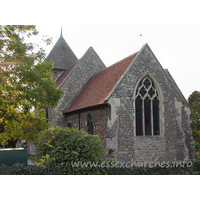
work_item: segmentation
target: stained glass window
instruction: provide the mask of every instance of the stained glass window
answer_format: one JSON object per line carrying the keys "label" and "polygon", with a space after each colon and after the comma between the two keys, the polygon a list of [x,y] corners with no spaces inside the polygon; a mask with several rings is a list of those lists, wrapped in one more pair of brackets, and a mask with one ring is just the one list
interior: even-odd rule
{"label": "stained glass window", "polygon": [[136,134],[137,136],[148,135],[158,135],[160,134],[159,125],[159,99],[158,92],[155,87],[154,83],[150,77],[148,76],[147,76],[141,80],[136,91],[135,103],[136,117]]}

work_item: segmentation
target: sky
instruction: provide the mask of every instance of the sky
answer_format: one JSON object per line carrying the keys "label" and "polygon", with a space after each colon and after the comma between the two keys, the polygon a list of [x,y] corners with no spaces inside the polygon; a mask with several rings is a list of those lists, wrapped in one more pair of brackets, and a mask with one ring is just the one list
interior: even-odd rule
{"label": "sky", "polygon": [[60,25],[36,25],[36,28],[39,30],[40,34],[52,38],[52,44],[49,46],[43,46],[47,54],[48,55],[60,36],[62,27],[62,34],[66,41],[78,58],[81,58],[90,46],[92,46],[107,67],[124,58],[140,50],[144,44],[148,44],[164,69],[168,69],[174,79],[185,97],[187,99],[194,90],[200,91],[200,83],[199,79],[200,71],[199,55],[200,53],[199,49],[200,43],[200,25],[65,25]]}
{"label": "sky", "polygon": [[53,43],[48,47],[42,46],[48,54],[60,36],[61,26],[63,30],[63,36],[78,58],[81,58],[88,48],[92,46],[107,67],[141,49],[144,44],[148,44],[158,59],[164,69],[168,69],[174,79],[185,97],[187,99],[192,92],[196,90],[200,91],[199,77],[200,73],[199,53],[200,39],[200,23],[199,0],[193,0],[188,1],[184,0],[139,0],[125,0],[121,1],[117,0],[72,0],[42,1],[36,0],[30,6],[25,0],[11,1],[2,2],[1,7],[1,16],[5,16],[1,20],[3,24],[35,24],[41,35],[46,35],[52,38]]}

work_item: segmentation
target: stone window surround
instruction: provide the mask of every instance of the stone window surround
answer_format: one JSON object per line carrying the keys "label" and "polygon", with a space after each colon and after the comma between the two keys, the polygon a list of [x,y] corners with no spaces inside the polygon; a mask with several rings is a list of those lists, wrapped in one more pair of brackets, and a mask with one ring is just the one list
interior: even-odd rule
{"label": "stone window surround", "polygon": [[[150,72],[146,72],[138,81],[135,87],[133,97],[133,107],[134,111],[133,115],[134,119],[134,136],[141,137],[159,137],[164,135],[164,125],[163,127],[164,121],[163,113],[164,111],[164,106],[163,104],[164,100],[162,91],[158,83],[154,77],[152,76]],[[140,136],[136,135],[136,113],[135,102],[136,92],[139,85],[140,81],[144,79],[145,77],[149,77],[154,83],[156,91],[157,90],[159,98],[159,126],[160,134],[158,135],[146,135],[143,133],[144,134]]]}

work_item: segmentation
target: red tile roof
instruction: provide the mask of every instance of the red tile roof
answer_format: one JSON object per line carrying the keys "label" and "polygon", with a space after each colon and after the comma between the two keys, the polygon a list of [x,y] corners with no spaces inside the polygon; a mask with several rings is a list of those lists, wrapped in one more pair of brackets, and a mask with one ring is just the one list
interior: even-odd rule
{"label": "red tile roof", "polygon": [[105,69],[99,72],[92,76],[92,77],[85,86],[82,90],[78,96],[72,103],[68,109],[64,112],[66,113],[85,108],[98,105],[105,103],[105,99],[109,94],[118,81],[125,71],[137,54],[137,53],[134,54],[124,59]]}
{"label": "red tile roof", "polygon": [[61,75],[57,80],[56,83],[56,88],[58,89],[61,85],[65,79],[69,74],[76,64],[77,62],[73,65],[67,70],[63,73]]}

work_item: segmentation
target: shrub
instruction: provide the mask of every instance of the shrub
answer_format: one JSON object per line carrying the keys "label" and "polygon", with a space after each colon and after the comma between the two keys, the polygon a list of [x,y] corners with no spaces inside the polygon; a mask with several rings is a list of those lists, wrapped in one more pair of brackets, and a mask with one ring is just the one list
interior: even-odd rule
{"label": "shrub", "polygon": [[162,168],[158,166],[152,168],[146,167],[138,167],[134,166],[129,168],[119,168],[115,167],[101,168],[92,168],[80,169],[75,172],[76,171],[67,171],[62,168],[54,166],[55,167],[46,167],[46,168],[39,166],[29,166],[31,165],[17,163],[12,166],[1,165],[0,168],[0,175],[58,175],[79,174],[91,174],[112,175],[199,175],[200,173],[200,160],[194,160],[192,166],[190,167],[182,167]]}
{"label": "shrub", "polygon": [[44,168],[35,166],[27,165],[28,164],[15,163],[15,164],[11,166],[3,165],[0,166],[0,175],[63,175],[64,173],[63,169],[62,169],[58,167],[52,167]]}
{"label": "shrub", "polygon": [[194,160],[193,163],[194,164],[190,167],[184,166],[186,167],[177,166],[179,167],[165,167],[163,168],[159,166],[149,167],[148,166],[144,167],[137,167],[135,166],[127,168],[115,168],[117,167],[109,168],[105,168],[103,172],[104,174],[111,175],[195,175],[200,174],[200,160]]}
{"label": "shrub", "polygon": [[66,171],[69,170],[69,174],[98,174],[100,170],[93,168],[85,168],[77,167],[73,168],[71,165],[71,162],[86,161],[96,162],[97,161],[102,162],[105,158],[105,153],[106,151],[101,144],[101,142],[98,135],[91,135],[82,130],[71,128],[63,128],[58,127],[54,128],[51,128],[47,130],[43,131],[35,143],[36,147],[36,155],[37,159],[40,159],[38,166],[45,167],[56,166],[60,167]]}

